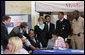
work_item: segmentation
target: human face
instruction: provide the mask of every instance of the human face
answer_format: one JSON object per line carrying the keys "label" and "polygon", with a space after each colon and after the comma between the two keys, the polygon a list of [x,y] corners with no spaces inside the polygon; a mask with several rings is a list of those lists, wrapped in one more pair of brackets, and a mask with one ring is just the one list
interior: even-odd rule
{"label": "human face", "polygon": [[33,38],[35,34],[33,33],[35,32],[31,31],[30,30],[29,35],[32,39]]}
{"label": "human face", "polygon": [[61,19],[63,18],[63,15],[60,13],[58,13],[58,18]]}
{"label": "human face", "polygon": [[52,33],[52,38],[55,39],[57,38],[57,36],[53,34]]}
{"label": "human face", "polygon": [[9,19],[5,21],[5,24],[8,26],[10,23],[11,19],[9,17]]}
{"label": "human face", "polygon": [[27,31],[28,27],[27,25],[24,29],[23,27],[23,31]]}
{"label": "human face", "polygon": [[74,18],[77,19],[78,19],[79,15],[79,12],[78,14],[75,10],[73,13]]}
{"label": "human face", "polygon": [[9,43],[8,42],[7,48],[11,51],[13,47],[13,44]]}
{"label": "human face", "polygon": [[39,21],[39,24],[42,25],[43,25],[43,21]]}
{"label": "human face", "polygon": [[46,20],[46,22],[50,22],[50,17],[47,17]]}

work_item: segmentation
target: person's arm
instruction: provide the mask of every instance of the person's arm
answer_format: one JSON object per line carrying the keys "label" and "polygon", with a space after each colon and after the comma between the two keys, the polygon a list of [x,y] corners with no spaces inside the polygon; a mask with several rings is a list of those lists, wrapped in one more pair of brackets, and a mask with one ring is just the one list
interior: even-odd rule
{"label": "person's arm", "polygon": [[29,45],[29,47],[33,50],[38,50],[40,48],[36,48],[32,45]]}
{"label": "person's arm", "polygon": [[40,41],[40,48],[42,48],[43,47]]}
{"label": "person's arm", "polygon": [[59,34],[59,27],[58,22],[60,21],[56,21],[56,32],[58,36]]}
{"label": "person's arm", "polygon": [[8,41],[8,33],[6,32],[8,32],[4,26],[1,26],[1,40],[6,41]]}
{"label": "person's arm", "polygon": [[34,27],[35,36],[37,36],[38,32],[37,26]]}
{"label": "person's arm", "polygon": [[[58,49],[57,39],[56,38],[53,49]],[[53,38],[52,39],[53,41]],[[50,41],[50,40],[49,39],[49,41]]]}
{"label": "person's arm", "polygon": [[53,30],[55,30],[55,24],[53,24]]}
{"label": "person's arm", "polygon": [[67,34],[70,35],[71,33],[71,24],[69,20],[67,20]]}
{"label": "person's arm", "polygon": [[5,39],[6,35],[5,37],[5,31],[4,26],[1,26],[1,44],[4,44],[2,42],[7,39]]}
{"label": "person's arm", "polygon": [[65,48],[66,47],[65,42],[63,38],[61,38],[62,49],[63,48]]}
{"label": "person's arm", "polygon": [[24,31],[24,36],[27,37],[28,37],[28,35],[26,31]]}
{"label": "person's arm", "polygon": [[39,49],[40,48],[36,48],[32,45],[31,44],[28,40],[24,40],[26,46],[32,48],[30,49],[35,50]]}
{"label": "person's arm", "polygon": [[85,34],[84,33],[84,19],[82,22],[82,28],[81,33]]}
{"label": "person's arm", "polygon": [[71,21],[71,35],[73,35],[73,21]]}
{"label": "person's arm", "polygon": [[31,44],[29,41],[25,43],[26,46],[31,48],[32,50],[36,50],[40,48],[36,48],[32,45]]}
{"label": "person's arm", "polygon": [[8,32],[3,24],[2,26],[1,24],[1,44],[3,47],[3,49],[5,49],[8,42],[9,37],[8,36]]}

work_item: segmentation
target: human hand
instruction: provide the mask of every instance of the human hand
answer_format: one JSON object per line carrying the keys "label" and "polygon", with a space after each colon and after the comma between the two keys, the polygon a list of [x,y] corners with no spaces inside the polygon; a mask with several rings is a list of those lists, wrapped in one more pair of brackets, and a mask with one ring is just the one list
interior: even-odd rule
{"label": "human hand", "polygon": [[52,48],[54,49],[58,49],[58,47],[56,46],[54,47]]}
{"label": "human hand", "polygon": [[36,49],[37,50],[39,50],[38,46]]}
{"label": "human hand", "polygon": [[24,43],[28,41],[26,38],[22,37],[22,40]]}

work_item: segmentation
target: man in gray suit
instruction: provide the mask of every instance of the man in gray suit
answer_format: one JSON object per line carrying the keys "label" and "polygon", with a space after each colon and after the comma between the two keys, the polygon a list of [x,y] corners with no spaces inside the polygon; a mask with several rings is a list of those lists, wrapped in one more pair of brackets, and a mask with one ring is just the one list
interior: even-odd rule
{"label": "man in gray suit", "polygon": [[21,26],[14,27],[11,32],[10,31],[9,37],[15,36],[19,36],[21,39],[24,34],[25,38],[27,35],[26,31],[28,28],[28,26],[26,22],[24,22],[19,25]]}

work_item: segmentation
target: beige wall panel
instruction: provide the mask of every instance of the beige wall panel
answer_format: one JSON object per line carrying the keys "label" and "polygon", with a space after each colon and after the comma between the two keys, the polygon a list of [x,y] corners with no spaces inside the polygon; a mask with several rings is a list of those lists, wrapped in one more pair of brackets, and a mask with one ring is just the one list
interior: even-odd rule
{"label": "beige wall panel", "polygon": [[7,6],[5,8],[6,14],[31,14],[31,1],[4,1],[6,2],[5,6]]}

